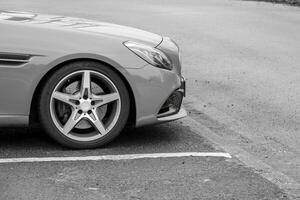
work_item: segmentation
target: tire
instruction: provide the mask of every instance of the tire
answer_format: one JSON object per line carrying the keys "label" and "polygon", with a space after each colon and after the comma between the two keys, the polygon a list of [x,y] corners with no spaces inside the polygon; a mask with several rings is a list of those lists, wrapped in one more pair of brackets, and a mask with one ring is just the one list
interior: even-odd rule
{"label": "tire", "polygon": [[130,108],[130,101],[127,88],[118,74],[107,65],[92,61],[77,61],[63,66],[50,75],[43,88],[41,93],[39,105],[39,115],[42,126],[49,135],[56,141],[66,147],[77,149],[96,148],[108,143],[120,134],[127,122]]}

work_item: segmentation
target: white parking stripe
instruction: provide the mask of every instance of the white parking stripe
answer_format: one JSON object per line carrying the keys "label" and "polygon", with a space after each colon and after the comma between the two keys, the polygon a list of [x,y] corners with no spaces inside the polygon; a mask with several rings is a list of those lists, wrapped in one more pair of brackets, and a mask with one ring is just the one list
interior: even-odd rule
{"label": "white parking stripe", "polygon": [[220,157],[231,158],[231,155],[227,153],[217,152],[182,152],[178,153],[163,153],[141,154],[135,154],[113,155],[107,155],[95,156],[73,157],[42,157],[20,158],[6,158],[0,159],[0,163],[21,163],[42,162],[56,162],[77,161],[92,161],[109,160],[113,161],[124,160],[130,160],[148,158],[161,158],[190,157],[188,156],[195,157]]}

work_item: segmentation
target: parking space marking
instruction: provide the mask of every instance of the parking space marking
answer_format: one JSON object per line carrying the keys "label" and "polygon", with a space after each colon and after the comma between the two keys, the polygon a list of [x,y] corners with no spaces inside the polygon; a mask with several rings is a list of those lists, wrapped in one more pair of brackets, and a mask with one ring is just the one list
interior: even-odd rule
{"label": "parking space marking", "polygon": [[231,158],[231,155],[229,153],[217,152],[181,152],[177,153],[162,153],[140,154],[135,154],[113,155],[108,155],[94,156],[72,157],[40,157],[18,158],[4,158],[0,159],[0,163],[22,163],[43,162],[57,162],[78,161],[98,161],[105,160],[112,161],[127,160],[131,160],[147,158],[165,158],[186,157],[218,157]]}

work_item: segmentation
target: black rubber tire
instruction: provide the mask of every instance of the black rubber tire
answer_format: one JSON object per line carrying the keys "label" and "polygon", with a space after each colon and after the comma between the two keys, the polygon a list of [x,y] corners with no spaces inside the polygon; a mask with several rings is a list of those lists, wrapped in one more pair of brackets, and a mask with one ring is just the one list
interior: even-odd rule
{"label": "black rubber tire", "polygon": [[[70,63],[63,66],[53,73],[51,75],[46,82],[43,88],[40,97],[39,106],[39,116],[43,129],[56,141],[62,145],[70,148],[79,149],[95,148],[100,147],[107,143],[111,141],[120,134],[126,124],[129,115],[130,107],[130,101],[127,88],[122,80],[117,73],[108,66],[107,65],[92,61],[79,61]],[[77,141],[67,137],[59,131],[52,120],[50,112],[50,100],[52,92],[59,81],[69,74],[81,70],[94,70],[106,76],[114,83],[118,90],[120,95],[121,101],[121,109],[119,118],[115,125],[107,134],[100,138],[92,141],[87,142]]]}

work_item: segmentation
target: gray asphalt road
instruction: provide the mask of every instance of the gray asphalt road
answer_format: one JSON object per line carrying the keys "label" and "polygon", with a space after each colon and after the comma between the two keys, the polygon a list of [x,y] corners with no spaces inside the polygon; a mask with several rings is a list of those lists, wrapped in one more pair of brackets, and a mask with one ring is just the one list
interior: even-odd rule
{"label": "gray asphalt road", "polygon": [[[192,118],[211,130],[215,134],[224,138],[224,146],[229,140],[236,148],[244,150],[276,171],[282,173],[295,181],[300,183],[300,122],[300,86],[300,72],[299,68],[300,58],[300,9],[294,7],[245,1],[217,0],[202,1],[194,0],[164,0],[160,1],[142,0],[130,0],[92,1],[86,2],[70,0],[57,1],[23,0],[14,0],[6,1],[0,0],[0,9],[20,10],[81,17],[133,26],[172,37],[177,41],[182,48],[183,54],[183,72],[187,79],[188,87],[186,105],[189,109]],[[1,136],[1,156],[47,155],[99,154],[127,152],[152,152],[186,150],[212,150],[207,146],[202,146],[204,140],[185,135],[187,126],[172,123],[151,129],[149,134],[136,134],[120,140],[98,151],[71,152],[52,145],[45,140],[29,145],[36,139],[24,137],[26,135]],[[227,199],[222,194],[220,198]],[[170,129],[172,134],[167,134]],[[249,199],[255,199],[252,195]],[[157,137],[156,133],[162,134]]]}
{"label": "gray asphalt road", "polygon": [[51,140],[42,132],[30,133],[21,129],[11,130],[13,129],[2,129],[0,132],[0,158],[38,157],[55,156],[86,156],[109,155],[127,154],[148,153],[155,153],[188,152],[211,152],[215,150],[207,140],[200,136],[192,133],[189,129],[189,127],[183,124],[179,120],[179,122],[151,127],[140,128],[136,130],[121,134],[118,138],[111,143],[99,149],[93,150],[85,150],[75,151],[62,147]]}
{"label": "gray asphalt road", "polygon": [[[7,200],[20,199],[24,200],[43,199],[89,199],[101,200],[114,199],[187,199],[191,200],[202,199],[256,199],[287,199],[287,195],[274,184],[265,179],[252,169],[246,167],[236,159],[183,157],[184,158],[166,158],[117,161],[91,161],[32,163],[12,163],[0,164],[0,199]],[[190,151],[211,152],[218,151],[207,140],[191,130],[184,122],[180,121],[158,126],[139,129],[123,135],[110,144],[100,149],[80,151],[65,149],[54,143],[42,133],[38,134],[29,133],[21,129],[15,130],[2,130],[0,137],[0,143],[1,149],[0,154],[2,158],[20,157],[50,157],[111,155],[164,152],[186,152]]]}
{"label": "gray asphalt road", "polygon": [[229,162],[224,161],[224,159],[211,159],[183,158],[181,159],[151,159],[144,160],[111,162],[107,161],[97,162],[63,163],[23,164],[13,164],[8,167],[0,165],[0,180],[6,180],[0,183],[1,189],[0,199],[24,199],[28,200],[41,199],[64,199],[77,200],[85,199],[89,200],[132,199],[188,199],[192,200],[203,199],[271,199],[286,199],[285,196],[276,186],[272,185],[264,179],[254,174],[250,170]]}

